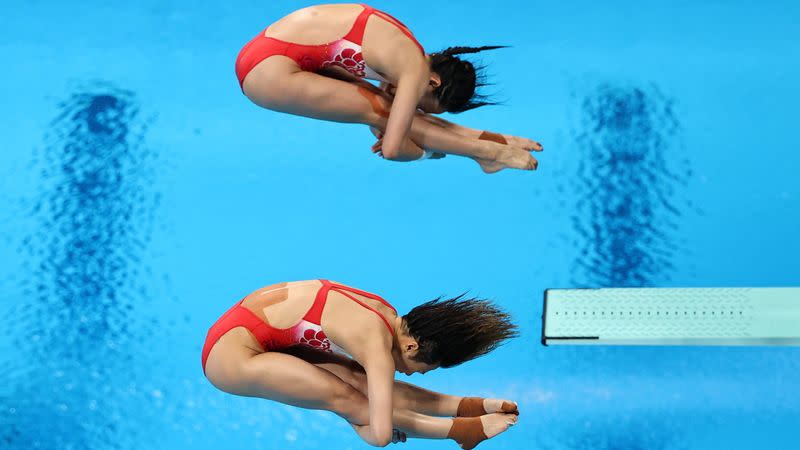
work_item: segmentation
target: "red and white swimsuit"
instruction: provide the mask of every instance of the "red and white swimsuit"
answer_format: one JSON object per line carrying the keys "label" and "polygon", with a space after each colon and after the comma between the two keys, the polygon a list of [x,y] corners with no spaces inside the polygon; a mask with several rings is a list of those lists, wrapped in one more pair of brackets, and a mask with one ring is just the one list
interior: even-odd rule
{"label": "red and white swimsuit", "polygon": [[301,345],[332,353],[346,354],[343,350],[330,340],[321,329],[321,317],[330,291],[338,292],[379,316],[394,336],[394,330],[388,320],[376,310],[352,295],[355,294],[378,301],[397,312],[391,305],[379,296],[371,293],[342,285],[326,280],[319,280],[322,284],[315,297],[313,304],[300,321],[288,328],[275,328],[266,323],[249,309],[241,305],[244,299],[235,305],[223,315],[217,321],[209,330],[203,348],[201,360],[204,372],[207,359],[213,345],[226,333],[235,327],[243,327],[249,330],[266,351],[282,349],[297,345]]}
{"label": "red and white swimsuit", "polygon": [[373,14],[395,25],[415,43],[424,55],[424,50],[408,28],[392,16],[362,3],[363,10],[356,19],[350,31],[342,38],[326,44],[318,45],[302,45],[264,36],[266,29],[244,46],[237,57],[236,66],[236,72],[240,87],[249,72],[258,64],[267,58],[274,55],[283,55],[291,58],[296,61],[302,70],[316,72],[330,66],[340,66],[357,77],[385,81],[382,77],[364,62],[361,50],[365,28],[368,20]]}

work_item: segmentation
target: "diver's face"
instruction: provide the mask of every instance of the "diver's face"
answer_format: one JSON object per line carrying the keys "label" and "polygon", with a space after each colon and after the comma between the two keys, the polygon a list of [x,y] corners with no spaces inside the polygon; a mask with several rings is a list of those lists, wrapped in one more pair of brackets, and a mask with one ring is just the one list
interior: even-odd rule
{"label": "diver's face", "polygon": [[[446,112],[444,108],[441,105],[438,98],[434,95],[434,91],[441,83],[440,77],[436,73],[432,73],[431,78],[425,92],[418,103],[417,108],[422,111],[429,114],[440,114]],[[384,85],[384,90],[392,96],[396,95],[396,86],[390,84]]]}
{"label": "diver's face", "polygon": [[410,375],[416,373],[424,374],[431,370],[432,370],[438,367],[427,364],[414,361],[408,372],[403,372],[407,375]]}
{"label": "diver's face", "polygon": [[438,367],[438,365],[433,365],[418,361],[414,359],[417,355],[418,348],[418,344],[415,339],[406,335],[398,336],[399,350],[394,352],[394,356],[396,371],[409,375],[415,373],[419,373],[423,374]]}
{"label": "diver's face", "polygon": [[404,373],[406,375],[412,375],[413,373],[417,373],[424,374],[431,370],[437,368],[438,366],[425,363],[417,361],[407,357],[403,357],[402,367],[400,366],[397,367],[397,371]]}
{"label": "diver's face", "polygon": [[424,112],[430,114],[441,114],[445,112],[445,109],[441,106],[437,97],[433,93],[433,89],[429,87],[428,91],[423,95],[418,104],[418,108]]}

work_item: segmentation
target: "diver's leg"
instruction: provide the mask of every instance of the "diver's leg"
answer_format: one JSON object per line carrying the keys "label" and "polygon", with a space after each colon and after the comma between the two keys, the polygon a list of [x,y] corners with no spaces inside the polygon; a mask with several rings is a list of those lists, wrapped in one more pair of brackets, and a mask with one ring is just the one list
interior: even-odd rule
{"label": "diver's leg", "polygon": [[[304,408],[326,410],[333,412],[350,422],[361,437],[371,444],[375,443],[369,428],[369,405],[367,397],[352,386],[330,372],[295,356],[279,352],[259,352],[241,343],[247,341],[249,332],[242,327],[237,327],[225,334],[215,343],[206,362],[205,371],[207,377],[219,390],[236,395],[262,398]],[[473,420],[465,426],[469,435],[482,433],[489,437],[502,431],[516,420],[516,416],[496,414],[483,416],[480,423],[474,422],[475,418],[465,419],[445,419],[426,416],[396,407],[393,411],[393,426],[412,436],[431,438],[461,437],[459,430],[465,427],[464,420]]]}
{"label": "diver's leg", "polygon": [[[364,124],[384,130],[388,119],[388,101],[377,88],[366,87],[367,83],[353,83],[301,70],[293,60],[281,55],[275,55],[259,63],[245,78],[243,88],[248,98],[258,105],[276,111],[329,121]],[[525,150],[491,141],[472,139],[454,133],[432,123],[415,117],[408,135],[419,147],[442,153],[454,154],[498,163],[494,171],[507,167],[531,170],[535,168],[536,162]],[[422,156],[421,151],[405,145],[406,151],[421,152],[414,155],[392,155],[404,159],[416,159]]]}
{"label": "diver's leg", "polygon": [[[456,396],[436,392],[402,381],[394,380],[393,402],[394,408],[404,409],[432,416],[447,416],[474,417],[495,412],[518,414],[517,404],[511,401],[502,399]],[[365,370],[355,360],[342,356],[299,347],[289,350],[291,354],[300,358],[332,373],[364,394],[367,394],[367,379]]]}

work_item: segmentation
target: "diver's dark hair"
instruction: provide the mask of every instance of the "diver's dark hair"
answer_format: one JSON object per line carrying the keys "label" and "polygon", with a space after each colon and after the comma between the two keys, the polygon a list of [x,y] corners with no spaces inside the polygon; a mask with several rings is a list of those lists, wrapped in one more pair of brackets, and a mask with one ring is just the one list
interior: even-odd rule
{"label": "diver's dark hair", "polygon": [[404,324],[410,336],[416,340],[419,347],[414,359],[427,364],[445,367],[452,367],[486,354],[503,344],[504,340],[518,336],[517,327],[511,321],[509,315],[487,300],[476,298],[466,298],[463,294],[454,298],[445,300],[440,297],[417,306],[403,316]]}
{"label": "diver's dark hair", "polygon": [[445,110],[452,113],[462,112],[482,106],[496,104],[489,101],[486,96],[475,93],[476,88],[486,85],[483,71],[485,67],[476,67],[470,62],[459,58],[455,55],[471,53],[477,53],[482,51],[503,48],[508,46],[494,46],[468,47],[459,46],[448,48],[442,51],[431,54],[431,70],[439,75],[442,83],[433,92]]}

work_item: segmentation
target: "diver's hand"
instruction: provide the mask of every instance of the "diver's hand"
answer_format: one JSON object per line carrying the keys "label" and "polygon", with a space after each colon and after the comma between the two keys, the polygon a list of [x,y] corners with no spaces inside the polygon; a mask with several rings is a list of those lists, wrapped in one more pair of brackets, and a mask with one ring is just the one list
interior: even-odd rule
{"label": "diver's hand", "polygon": [[[379,157],[383,157],[382,149],[383,139],[383,133],[379,132],[374,133],[378,139],[371,147],[371,151]],[[447,156],[445,153],[433,152],[429,159],[441,159]]]}
{"label": "diver's hand", "polygon": [[381,134],[377,141],[372,145],[371,150],[373,153],[380,157],[383,157],[382,148],[383,139],[383,135]]}
{"label": "diver's hand", "polygon": [[393,85],[389,83],[385,82],[381,82],[379,85],[378,89],[384,93],[386,99],[392,100],[396,91],[396,87]]}
{"label": "diver's hand", "polygon": [[392,438],[391,442],[394,443],[402,443],[406,442],[407,438],[406,433],[403,432],[397,429],[393,429],[392,434]]}

